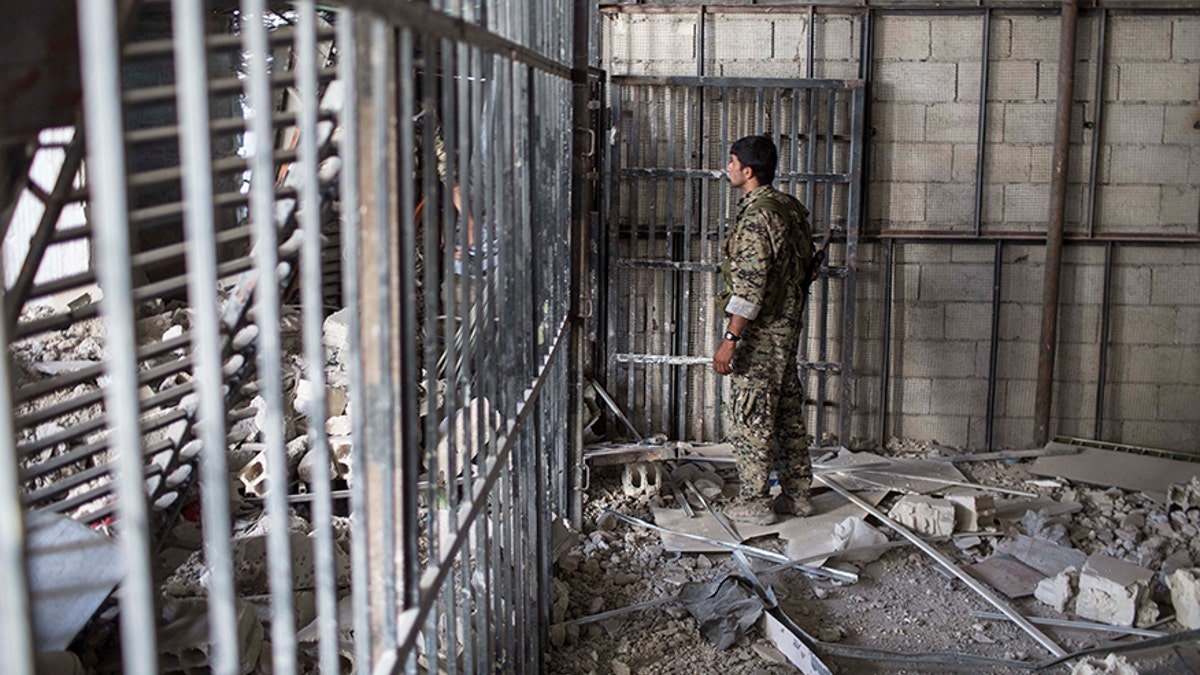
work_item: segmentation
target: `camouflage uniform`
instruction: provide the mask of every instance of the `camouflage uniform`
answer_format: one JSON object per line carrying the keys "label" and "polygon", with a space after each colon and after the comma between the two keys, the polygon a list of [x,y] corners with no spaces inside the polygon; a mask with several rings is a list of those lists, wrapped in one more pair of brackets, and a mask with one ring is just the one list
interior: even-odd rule
{"label": "camouflage uniform", "polygon": [[768,186],[759,186],[741,198],[736,222],[723,243],[725,292],[721,296],[726,314],[738,314],[751,320],[743,331],[732,361],[733,400],[728,408],[729,438],[734,447],[741,483],[741,500],[759,500],[768,496],[770,471],[775,468],[783,494],[790,496],[807,496],[812,476],[802,409],[803,391],[796,367],[804,299],[803,277],[813,254],[812,235],[804,206],[793,197]]}

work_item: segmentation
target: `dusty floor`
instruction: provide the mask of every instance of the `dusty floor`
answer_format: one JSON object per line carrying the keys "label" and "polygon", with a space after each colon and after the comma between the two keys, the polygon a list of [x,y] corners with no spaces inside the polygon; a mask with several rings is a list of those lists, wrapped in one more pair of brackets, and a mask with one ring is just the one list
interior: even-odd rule
{"label": "dusty floor", "polygon": [[[561,618],[572,620],[658,599],[664,604],[611,618],[558,628],[551,635],[557,646],[546,658],[548,673],[723,673],[727,675],[758,675],[796,672],[765,635],[761,622],[733,646],[721,652],[702,638],[696,621],[675,599],[681,582],[713,580],[739,571],[730,554],[683,554],[664,551],[659,533],[602,517],[605,508],[652,521],[650,506],[673,501],[658,494],[628,495],[622,486],[620,466],[593,470],[580,543],[560,562],[557,592],[568,596]],[[822,659],[835,673],[1028,672],[1035,663],[1051,660],[1049,652],[1011,622],[975,617],[972,612],[997,611],[914,545],[889,549],[877,561],[865,564],[833,563],[861,574],[856,585],[813,578],[791,569],[761,575],[761,581],[773,588],[784,611],[805,631],[823,642],[913,654],[956,653],[1023,662],[1024,666],[912,663],[892,655],[870,660],[828,655]],[[1031,486],[1027,461],[959,463],[968,479],[985,485],[1015,487],[1058,500],[1080,502],[1084,507],[1065,524],[1070,544],[1086,553],[1107,553],[1154,569],[1171,554],[1186,555],[1197,539],[1181,526],[1175,538],[1140,532],[1130,536],[1115,536],[1131,512],[1154,522],[1166,520],[1163,506],[1114,488],[1107,490],[1060,481],[1061,488]],[[1075,672],[1198,673],[1194,646],[1123,655],[1130,668],[1078,665]],[[1118,645],[1145,638],[1041,626],[1042,630],[1069,653],[1116,641]],[[963,566],[987,557],[1000,532],[967,551],[947,542],[937,544],[938,549]],[[1009,603],[1025,615],[1074,620],[1029,596]],[[915,457],[939,453],[932,447],[906,441],[890,445],[892,455]],[[771,536],[747,543],[782,552],[782,542]],[[1161,587],[1156,598],[1165,617],[1173,610]],[[1156,628],[1170,633],[1183,628],[1170,620]],[[1057,666],[1043,672],[1071,672],[1069,666]],[[772,564],[755,559],[757,570]],[[886,507],[898,497],[894,494],[882,503]]]}

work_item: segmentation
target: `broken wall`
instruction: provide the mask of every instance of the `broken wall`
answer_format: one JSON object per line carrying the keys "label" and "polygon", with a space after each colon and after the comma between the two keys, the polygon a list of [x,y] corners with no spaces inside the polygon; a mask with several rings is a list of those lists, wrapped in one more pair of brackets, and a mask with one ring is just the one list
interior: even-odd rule
{"label": "broken wall", "polygon": [[[897,434],[975,448],[1026,446],[1032,440],[1037,357],[1052,154],[1060,24],[1057,12],[976,11],[956,14],[788,8],[658,9],[654,12],[616,6],[602,13],[602,66],[612,75],[862,78],[863,35],[870,39],[866,238],[859,246],[852,437],[881,439]],[[1200,16],[1190,13],[1109,12],[1081,12],[1077,38],[1057,356],[1051,432],[1132,444],[1194,451],[1200,432],[1200,84]],[[829,401],[815,406],[815,377],[808,378],[810,430],[818,408],[836,416]],[[839,303],[831,297],[829,339],[840,340]],[[712,332],[719,321],[689,327]],[[837,393],[837,377],[829,377],[826,390]]]}

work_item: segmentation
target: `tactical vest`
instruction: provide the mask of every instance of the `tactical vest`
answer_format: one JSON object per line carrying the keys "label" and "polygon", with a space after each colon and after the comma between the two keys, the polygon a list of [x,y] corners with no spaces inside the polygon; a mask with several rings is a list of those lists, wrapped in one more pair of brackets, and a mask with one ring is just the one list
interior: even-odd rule
{"label": "tactical vest", "polygon": [[[778,233],[782,241],[772,241],[772,247],[777,253],[776,263],[768,276],[757,321],[767,322],[777,317],[783,309],[788,297],[793,295],[798,298],[802,295],[806,262],[812,255],[812,243],[811,234],[807,227],[807,210],[796,198],[772,188],[754,199],[742,201],[735,223],[739,223],[747,210],[752,206],[780,214],[785,222],[798,227],[800,231],[794,234],[786,231]],[[723,244],[723,259],[719,266],[722,288],[716,299],[718,311],[723,312],[733,293],[732,273],[729,252],[726,248],[734,233],[730,233]]]}

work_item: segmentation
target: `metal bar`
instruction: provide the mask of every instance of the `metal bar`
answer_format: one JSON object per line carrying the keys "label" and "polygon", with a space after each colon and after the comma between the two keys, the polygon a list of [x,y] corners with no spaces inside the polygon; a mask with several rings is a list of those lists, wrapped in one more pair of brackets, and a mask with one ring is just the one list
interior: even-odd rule
{"label": "metal bar", "polygon": [[[61,376],[39,381],[23,386],[15,391],[14,403],[26,402],[57,390],[72,387],[103,374],[105,366],[102,362]],[[178,349],[186,349],[191,343],[191,333],[190,332],[172,339],[154,343],[138,348],[137,355],[139,362],[154,358]],[[145,384],[148,380],[144,372],[140,376],[139,384]],[[182,357],[186,362],[190,364],[188,357]]]}
{"label": "metal bar", "polygon": [[1097,15],[1099,20],[1096,59],[1096,76],[1094,88],[1094,110],[1092,122],[1091,154],[1089,163],[1088,194],[1086,206],[1086,220],[1088,227],[1088,237],[1095,236],[1095,213],[1099,166],[1099,156],[1103,125],[1104,85],[1104,71],[1106,63],[1108,10],[1102,8]]}
{"label": "metal bar", "polygon": [[313,392],[307,412],[310,454],[315,454],[310,485],[314,498],[312,516],[315,539],[313,547],[320,672],[331,673],[339,670],[338,639],[338,621],[332,517],[330,455],[325,428],[327,405],[325,367],[326,359],[323,341],[324,306],[322,288],[315,281],[321,278],[322,254],[320,185],[318,178],[318,106],[319,96],[317,80],[317,16],[313,0],[298,0],[295,51],[299,105],[298,126],[299,161],[292,168],[300,177],[300,200],[298,216],[304,237],[301,252],[303,339],[307,378]]}
{"label": "metal bar", "polygon": [[[174,101],[177,95],[175,84],[165,85],[123,90],[120,101],[129,107]],[[207,85],[209,95],[234,94],[243,90],[243,81],[237,77],[210,79]],[[271,89],[278,89],[295,86],[295,73],[283,71],[271,74],[266,85]],[[321,82],[331,82],[337,76],[335,67],[320,70],[318,76]]]}
{"label": "metal bar", "polygon": [[1094,436],[1097,440],[1103,439],[1104,405],[1104,397],[1106,388],[1108,351],[1112,308],[1112,286],[1114,247],[1113,242],[1106,242],[1105,247],[1104,278],[1103,283],[1103,296],[1101,305],[1099,350],[1097,372]]}
{"label": "metal bar", "polygon": [[[254,230],[255,271],[259,281],[254,290],[254,310],[259,333],[256,353],[258,378],[266,407],[266,422],[263,432],[268,475],[273,477],[266,498],[266,515],[270,522],[280,524],[288,522],[285,482],[288,464],[284,445],[280,321],[280,289],[275,282],[279,263],[277,230],[274,218],[274,134],[271,119],[272,101],[265,0],[241,0],[240,4],[247,71],[246,88],[250,111],[248,125],[254,136],[254,146],[251,150],[250,215]],[[296,672],[296,654],[289,531],[284,527],[272,527],[267,534],[268,571],[272,611],[271,634],[273,671],[287,675]]]}
{"label": "metal bar", "polygon": [[982,226],[984,160],[986,148],[987,101],[988,97],[990,52],[990,29],[992,10],[988,8],[983,11],[980,78],[980,91],[977,135],[976,144],[977,152],[974,191],[974,213],[973,218],[974,234],[979,237]]}
{"label": "metal bar", "polygon": [[[1168,632],[1150,630],[1146,629],[1089,622],[1029,616],[1028,621],[1033,624],[1089,631],[1115,633],[1155,638],[1168,636]],[[994,620],[1005,620],[1009,618],[1002,614],[975,610],[970,611],[972,617]]]}
{"label": "metal bar", "polygon": [[[167,125],[128,131],[125,135],[126,144],[130,145],[171,140],[183,133],[183,127],[179,125]],[[238,134],[243,132],[245,128],[245,120],[240,117],[212,119],[207,126],[209,134],[215,135]],[[278,126],[287,126],[297,124],[298,116],[295,111],[275,111],[273,117],[274,123]],[[330,121],[336,118],[331,111],[321,111],[318,118],[322,121]]]}
{"label": "metal bar", "polygon": [[144,493],[137,399],[137,369],[131,271],[127,265],[130,253],[128,214],[125,183],[126,163],[121,137],[123,126],[120,99],[119,37],[116,3],[77,0],[82,78],[91,85],[84,90],[84,117],[88,130],[88,159],[93,187],[90,216],[98,236],[95,241],[98,272],[104,294],[102,305],[111,382],[106,389],[106,408],[111,424],[121,531],[120,544],[124,576],[120,592],[120,617],[122,657],[125,673],[152,673],[158,671],[152,568],[150,563],[149,516]]}
{"label": "metal bar", "polygon": [[1054,364],[1057,350],[1057,327],[1061,272],[1070,140],[1071,113],[1074,85],[1074,75],[1078,10],[1077,0],[1063,0],[1060,33],[1055,133],[1043,289],[1041,331],[1038,347],[1038,375],[1036,389],[1034,424],[1034,445],[1043,445],[1049,440],[1053,389]]}
{"label": "metal bar", "polygon": [[997,381],[1001,299],[1002,267],[1002,258],[1003,242],[997,240],[994,245],[992,296],[992,312],[989,353],[988,387],[985,426],[985,449],[990,452],[993,448],[995,409],[995,401]]}
{"label": "metal bar", "polygon": [[886,447],[887,438],[887,421],[889,405],[889,389],[891,385],[891,348],[892,308],[894,281],[894,240],[886,240],[883,244],[884,263],[883,318],[881,338],[881,380],[879,398],[879,413],[878,440],[881,447]]}
{"label": "metal bar", "polygon": [[[711,178],[716,179],[725,178],[724,170],[626,167],[619,170],[621,176],[648,178]],[[835,183],[848,183],[851,179],[851,175],[842,173],[798,172],[777,172],[776,176],[777,180],[826,182]],[[834,140],[849,140],[840,137]]]}
{"label": "metal bar", "polygon": [[1056,657],[1065,656],[1066,652],[1051,639],[1040,631],[988,587],[965,572],[950,559],[924,540],[903,526],[897,523],[877,508],[843,487],[834,478],[816,473],[814,480],[827,486],[910,541],[985,600],[996,608]]}
{"label": "metal bar", "polygon": [[[855,178],[850,187],[848,196],[845,267],[847,271],[844,284],[844,313],[842,335],[843,344],[840,359],[843,369],[840,375],[841,386],[839,416],[840,445],[849,448],[852,417],[853,377],[853,364],[856,318],[858,250],[862,214],[863,166],[864,151],[861,142],[853,142],[850,151],[850,172]],[[852,138],[861,140],[865,135],[866,90],[863,86],[852,90],[851,114]]]}
{"label": "metal bar", "polygon": [[[169,38],[153,40],[146,40],[129,43],[122,48],[121,54],[124,59],[133,60],[156,56],[170,56],[173,52],[173,41]],[[231,51],[239,49],[242,45],[240,36],[234,34],[204,35],[203,49],[210,53],[220,51]],[[270,42],[273,46],[286,45],[293,40],[294,30],[290,27],[282,26],[268,33]],[[330,40],[335,37],[335,31],[323,28],[318,31],[319,39]]]}
{"label": "metal bar", "polygon": [[818,89],[843,89],[863,86],[864,81],[857,79],[799,78],[718,77],[617,75],[611,77],[612,83],[621,86],[680,86],[710,88],[728,88],[763,89],[779,88],[784,89],[800,88],[813,90]]}

